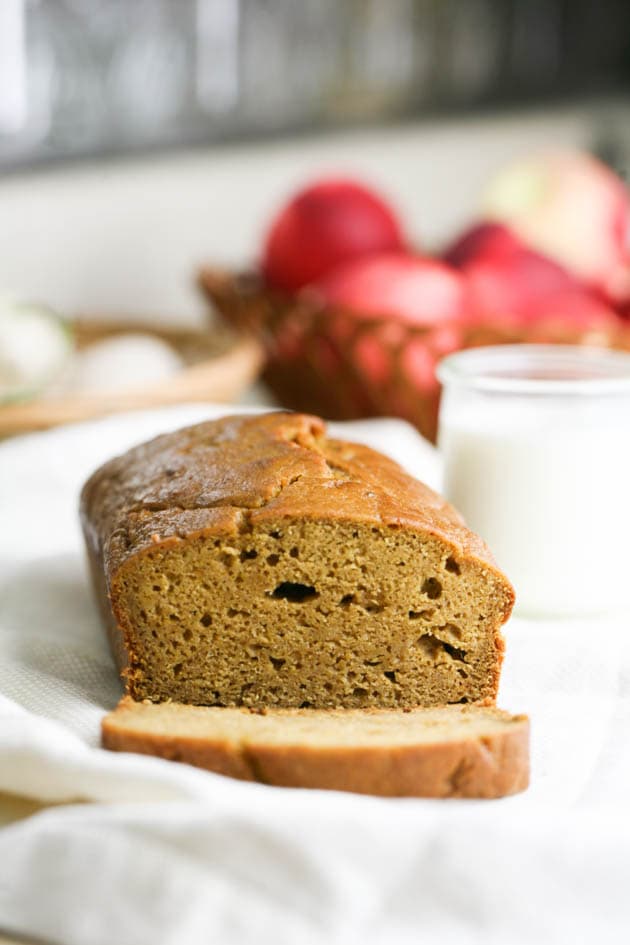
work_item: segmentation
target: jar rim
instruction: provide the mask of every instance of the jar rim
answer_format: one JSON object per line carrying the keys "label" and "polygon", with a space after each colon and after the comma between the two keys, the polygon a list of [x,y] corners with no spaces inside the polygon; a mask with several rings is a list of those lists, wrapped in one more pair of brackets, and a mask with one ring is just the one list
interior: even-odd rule
{"label": "jar rim", "polygon": [[630,394],[630,354],[605,348],[575,345],[538,345],[516,344],[512,345],[499,345],[469,349],[448,355],[437,366],[437,377],[442,384],[491,393],[531,395],[587,395]]}

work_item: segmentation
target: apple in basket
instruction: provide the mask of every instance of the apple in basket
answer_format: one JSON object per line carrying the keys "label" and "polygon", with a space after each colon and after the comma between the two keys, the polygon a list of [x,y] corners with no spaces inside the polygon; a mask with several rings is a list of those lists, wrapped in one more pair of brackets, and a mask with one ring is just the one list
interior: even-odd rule
{"label": "apple in basket", "polygon": [[[466,282],[456,270],[441,261],[427,257],[398,253],[387,253],[353,261],[337,268],[309,287],[309,292],[323,300],[330,309],[344,314],[337,318],[333,315],[330,322],[330,338],[340,346],[351,344],[350,356],[356,371],[365,383],[371,385],[387,385],[396,380],[409,385],[417,392],[428,393],[436,390],[435,364],[443,355],[461,346],[463,338],[460,326],[469,317],[470,307]],[[401,406],[395,399],[402,393],[389,390],[389,405],[393,413]]]}
{"label": "apple in basket", "polygon": [[467,230],[444,254],[444,259],[457,268],[467,280],[472,320],[491,323],[495,321],[505,327],[521,328],[526,331],[528,327],[543,320],[557,320],[581,329],[595,329],[608,327],[617,323],[617,315],[601,297],[588,290],[563,266],[539,252],[528,247],[509,226],[493,222],[483,222]]}
{"label": "apple in basket", "polygon": [[286,319],[273,340],[273,356],[285,363],[306,361],[329,383],[344,380],[344,397],[360,412],[402,412],[401,396],[381,385],[390,385],[395,375],[403,386],[412,383],[412,391],[436,391],[435,365],[441,356],[461,345],[461,336],[456,323],[468,310],[465,285],[459,274],[442,262],[414,255],[406,248],[402,228],[392,207],[378,194],[356,181],[335,178],[316,182],[297,193],[273,220],[265,241],[260,269],[267,288],[296,295],[308,311],[326,309],[326,316],[315,331],[299,316]]}
{"label": "apple in basket", "polygon": [[[317,181],[294,196],[273,221],[265,241],[260,269],[265,284],[270,290],[293,294],[297,309],[283,321],[272,340],[272,358],[285,364],[308,362],[317,376],[342,383],[349,410],[355,413],[413,413],[406,401],[411,397],[438,390],[434,365],[443,355],[461,346],[462,338],[457,323],[468,312],[465,283],[459,274],[441,261],[415,255],[406,249],[402,228],[393,210],[380,195],[354,180],[334,179]],[[324,318],[308,323],[304,312],[325,312]]]}
{"label": "apple in basket", "polygon": [[285,406],[321,413],[337,419],[392,414],[411,420],[429,438],[435,437],[439,390],[434,368],[443,355],[471,345],[529,341],[630,346],[630,333],[616,311],[630,310],[630,286],[623,288],[628,274],[625,236],[630,199],[620,179],[594,159],[584,154],[528,160],[500,175],[489,190],[484,217],[437,259],[417,252],[406,241],[396,213],[383,197],[358,182],[346,179],[318,180],[298,193],[276,215],[267,234],[257,272],[235,275],[207,268],[201,275],[202,288],[228,321],[257,334],[265,343],[268,356],[265,378]]}
{"label": "apple in basket", "polygon": [[523,243],[560,264],[588,289],[599,294],[613,305],[627,306],[630,299],[630,260],[628,252],[628,228],[630,220],[630,193],[622,180],[610,169],[590,155],[582,153],[541,155],[519,161],[499,173],[489,186],[482,202],[483,218],[507,224]]}
{"label": "apple in basket", "polygon": [[261,271],[266,284],[271,288],[287,292],[293,292],[314,281],[341,263],[376,253],[403,250],[405,243],[400,224],[393,209],[374,191],[353,180],[335,178],[320,180],[298,192],[274,219],[264,242],[261,264]]}

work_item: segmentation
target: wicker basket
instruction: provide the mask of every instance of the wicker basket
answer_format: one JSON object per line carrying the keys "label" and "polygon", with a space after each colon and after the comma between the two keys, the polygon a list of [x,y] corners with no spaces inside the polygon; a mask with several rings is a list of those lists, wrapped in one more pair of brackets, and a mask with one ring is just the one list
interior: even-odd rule
{"label": "wicker basket", "polygon": [[110,393],[91,393],[54,396],[0,407],[0,437],[8,436],[119,412],[196,401],[228,402],[236,398],[258,377],[264,358],[262,347],[251,337],[226,329],[203,331],[172,328],[154,328],[141,321],[114,322],[110,320],[103,321],[90,318],[75,321],[72,326],[78,349],[111,336],[138,332],[151,334],[167,342],[178,352],[185,364],[184,368],[168,379],[142,387]]}
{"label": "wicker basket", "polygon": [[437,327],[419,327],[400,324],[387,318],[361,319],[342,310],[327,307],[305,294],[294,297],[271,293],[254,274],[236,274],[207,266],[199,273],[199,287],[227,323],[252,335],[262,343],[268,356],[263,378],[285,407],[324,415],[330,419],[353,419],[377,416],[397,416],[412,422],[426,438],[436,441],[440,389],[434,373],[435,364],[447,353],[464,348],[524,342],[593,345],[630,350],[630,326],[604,330],[576,330],[560,320],[547,320],[525,330],[495,324],[463,327],[452,323]]}

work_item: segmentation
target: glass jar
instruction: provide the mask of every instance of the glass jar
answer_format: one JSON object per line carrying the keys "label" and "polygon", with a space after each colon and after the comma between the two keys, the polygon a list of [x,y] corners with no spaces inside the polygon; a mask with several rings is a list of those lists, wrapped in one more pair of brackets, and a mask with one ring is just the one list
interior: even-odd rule
{"label": "glass jar", "polygon": [[582,615],[617,611],[630,607],[630,355],[604,349],[547,345],[516,345],[474,349],[449,356],[441,362],[437,373],[444,387],[439,419],[439,443],[444,459],[444,492],[473,530],[483,537],[516,588],[518,613],[531,616]]}

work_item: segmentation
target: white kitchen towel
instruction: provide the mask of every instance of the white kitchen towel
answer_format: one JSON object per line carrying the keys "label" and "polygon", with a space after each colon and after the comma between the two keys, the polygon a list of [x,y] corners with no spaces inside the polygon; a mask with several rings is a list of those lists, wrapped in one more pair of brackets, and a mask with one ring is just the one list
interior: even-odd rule
{"label": "white kitchen towel", "polygon": [[[191,406],[108,419],[17,439],[0,444],[0,790],[61,804],[0,831],[0,928],[61,945],[195,945],[199,943],[293,945],[328,943],[517,945],[624,940],[630,927],[630,660],[628,619],[526,623],[514,619],[507,628],[508,651],[500,700],[504,707],[531,713],[533,733],[533,782],[526,794],[496,802],[385,800],[324,792],[294,791],[232,781],[185,766],[139,756],[110,754],[98,748],[99,719],[117,702],[121,691],[90,594],[76,512],[79,485],[102,460],[156,433],[224,412],[225,408]],[[440,484],[436,453],[409,427],[396,420],[337,425],[336,432],[381,448],[433,485]]]}

